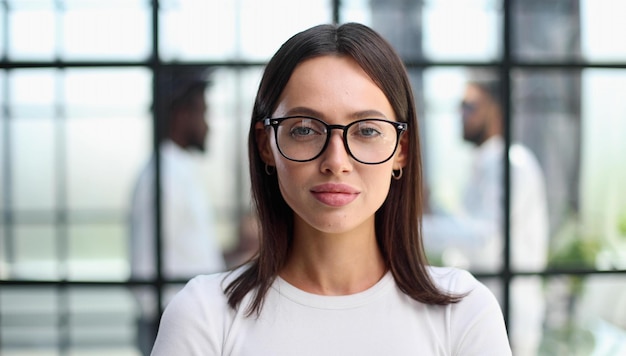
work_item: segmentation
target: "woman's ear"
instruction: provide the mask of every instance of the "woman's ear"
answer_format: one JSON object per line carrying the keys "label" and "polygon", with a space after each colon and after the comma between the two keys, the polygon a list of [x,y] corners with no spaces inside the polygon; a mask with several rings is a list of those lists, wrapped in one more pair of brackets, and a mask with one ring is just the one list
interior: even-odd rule
{"label": "woman's ear", "polygon": [[255,135],[256,141],[260,156],[266,164],[271,166],[275,166],[274,157],[272,153],[270,138],[270,130],[265,128],[262,122],[257,122],[255,125]]}
{"label": "woman's ear", "polygon": [[398,170],[406,166],[408,160],[409,146],[409,142],[408,135],[403,134],[400,138],[396,154],[395,153],[393,168],[394,170]]}

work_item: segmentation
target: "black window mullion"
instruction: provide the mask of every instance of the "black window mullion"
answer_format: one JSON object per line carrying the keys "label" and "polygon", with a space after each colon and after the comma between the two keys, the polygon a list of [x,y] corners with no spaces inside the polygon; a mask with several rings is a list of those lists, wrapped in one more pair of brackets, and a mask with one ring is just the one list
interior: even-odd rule
{"label": "black window mullion", "polygon": [[153,149],[155,160],[155,167],[154,171],[155,177],[154,191],[155,203],[154,209],[155,237],[155,250],[156,272],[155,279],[152,283],[156,290],[157,309],[159,316],[162,314],[164,297],[163,288],[164,287],[162,241],[162,202],[161,185],[162,181],[161,172],[162,166],[160,150],[160,133],[162,129],[164,119],[161,115],[161,110],[156,110],[156,99],[160,97],[160,90],[164,90],[158,84],[161,78],[161,63],[159,51],[159,0],[152,0],[152,56],[150,62],[150,66],[153,72],[153,144]]}
{"label": "black window mullion", "polygon": [[503,217],[504,241],[503,264],[500,277],[503,287],[503,312],[505,323],[510,327],[511,303],[511,282],[512,278],[511,267],[511,236],[510,232],[511,222],[510,216],[511,200],[510,172],[509,151],[511,143],[511,129],[512,125],[511,110],[511,52],[512,48],[511,37],[512,8],[511,1],[504,0],[502,4],[503,17],[502,18],[502,59],[500,69],[500,75],[502,95],[501,103],[502,107],[504,122],[503,126],[505,146],[504,154],[502,158],[503,170],[503,176],[504,198],[503,208],[504,212]]}
{"label": "black window mullion", "polygon": [[340,23],[341,15],[341,0],[331,0],[332,12],[332,22],[337,24]]}

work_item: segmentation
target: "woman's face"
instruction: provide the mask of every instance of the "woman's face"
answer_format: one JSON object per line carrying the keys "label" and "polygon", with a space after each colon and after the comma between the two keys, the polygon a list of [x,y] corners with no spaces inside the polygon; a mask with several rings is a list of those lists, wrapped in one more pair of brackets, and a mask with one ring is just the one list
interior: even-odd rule
{"label": "woman's face", "polygon": [[[374,229],[374,215],[386,198],[390,187],[392,170],[404,167],[408,143],[402,140],[394,156],[382,164],[368,165],[355,161],[347,152],[342,142],[342,130],[333,130],[327,148],[318,158],[308,162],[294,162],[283,157],[278,149],[272,129],[261,131],[261,126],[257,126],[257,137],[261,154],[265,162],[275,167],[282,196],[295,213],[296,229],[309,227],[315,230],[327,233],[346,233],[358,228]],[[331,125],[347,125],[357,120],[367,118],[377,118],[396,121],[394,112],[387,98],[355,61],[348,57],[340,56],[324,56],[306,60],[296,67],[279,99],[273,118],[297,115],[304,115],[317,118]]]}

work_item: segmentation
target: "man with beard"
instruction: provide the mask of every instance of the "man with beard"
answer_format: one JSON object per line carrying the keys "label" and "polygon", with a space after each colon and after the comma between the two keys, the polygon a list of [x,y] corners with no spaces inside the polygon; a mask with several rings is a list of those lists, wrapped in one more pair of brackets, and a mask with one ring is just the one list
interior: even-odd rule
{"label": "man with beard", "polygon": [[[502,267],[504,239],[503,231],[504,219],[504,164],[505,144],[503,136],[503,115],[500,103],[500,85],[498,80],[483,74],[479,76],[474,75],[466,85],[461,108],[463,139],[475,147],[471,167],[462,197],[462,211],[457,214],[447,214],[435,211],[422,219],[426,252],[431,256],[440,256],[442,263],[481,272],[497,272]],[[511,262],[513,270],[526,271],[539,271],[546,267],[547,259],[549,232],[545,183],[541,167],[531,151],[518,142],[510,145],[509,158],[511,183],[510,188],[511,205],[510,212]],[[535,355],[540,344],[545,303],[543,298],[540,279],[532,277],[514,281],[512,292],[512,307],[510,331],[513,354],[518,355]],[[501,293],[501,286],[488,281],[483,281],[497,295]]]}
{"label": "man with beard", "polygon": [[[213,212],[205,190],[200,169],[200,158],[205,149],[205,139],[209,129],[206,118],[207,108],[205,93],[208,83],[205,69],[163,70],[158,83],[158,97],[154,107],[164,122],[164,129],[159,142],[160,155],[162,208],[162,270],[164,278],[185,280],[196,275],[217,272],[225,269],[225,262],[214,229]],[[131,277],[138,279],[154,278],[156,274],[155,231],[155,157],[153,156],[141,172],[133,192],[130,227]],[[157,317],[153,299],[148,291],[135,289],[135,293],[143,310],[138,325],[138,343],[144,354],[149,354],[156,332]]]}

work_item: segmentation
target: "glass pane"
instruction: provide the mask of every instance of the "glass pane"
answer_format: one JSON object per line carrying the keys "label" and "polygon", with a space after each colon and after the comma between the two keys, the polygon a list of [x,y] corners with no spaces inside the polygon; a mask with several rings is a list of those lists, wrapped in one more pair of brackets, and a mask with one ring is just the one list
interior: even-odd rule
{"label": "glass pane", "polygon": [[151,116],[148,109],[150,100],[151,86],[150,76],[143,69],[101,70],[76,70],[67,72],[65,84],[65,97],[68,117],[66,121],[68,176],[68,204],[72,210],[89,209],[114,209],[121,211],[128,206],[134,178],[149,153],[152,142]]}
{"label": "glass pane", "polygon": [[626,3],[619,0],[607,0],[601,1],[581,0],[580,6],[581,16],[581,44],[582,54],[585,59],[591,61],[626,61],[626,46],[620,41],[613,40],[617,34],[621,34],[626,33],[626,24],[623,20],[622,14],[626,11]]}
{"label": "glass pane", "polygon": [[[224,68],[216,70],[212,75],[212,82],[207,91],[209,107],[208,119],[210,130],[206,138],[206,151],[203,162],[203,175],[209,195],[217,210],[226,211],[233,211],[236,205],[236,199],[238,179],[237,174],[237,164],[241,159],[243,154],[247,154],[247,149],[243,152],[244,146],[238,133],[241,127],[249,122],[248,114],[244,109],[252,107],[252,102],[242,100],[252,90],[245,81],[245,71],[232,70]],[[222,172],[225,174],[211,174],[211,172]]]}
{"label": "glass pane", "polygon": [[20,210],[45,209],[51,209],[55,207],[58,199],[57,192],[57,169],[58,165],[56,151],[56,141],[55,132],[57,126],[52,118],[22,118],[11,120],[9,127],[10,131],[11,175],[13,207]]}
{"label": "glass pane", "polygon": [[68,238],[68,271],[70,279],[79,280],[119,280],[129,278],[129,267],[127,263],[128,250],[126,230],[124,224],[97,224],[77,224],[69,227]]}
{"label": "glass pane", "polygon": [[158,328],[159,318],[157,303],[157,297],[154,289],[150,287],[132,287],[131,292],[133,303],[133,307],[135,311],[133,314],[134,318],[134,323],[132,332],[134,344],[136,349],[140,350],[142,355],[149,355],[152,349]]}
{"label": "glass pane", "polygon": [[240,48],[237,49],[237,58],[249,60],[268,60],[286,40],[296,33],[321,23],[330,23],[332,19],[331,7],[331,1],[323,0],[306,0],[302,1],[280,0],[273,0],[270,7],[267,2],[252,0],[242,0],[238,9],[238,28]]}
{"label": "glass pane", "polygon": [[590,61],[622,61],[626,59],[626,47],[619,41],[613,41],[615,34],[626,32],[626,26],[621,15],[626,9],[626,5],[623,1],[617,0],[594,1],[586,0],[577,1],[561,0],[547,2],[539,0],[512,2],[513,20],[512,28],[513,38],[513,54],[523,60],[575,60],[584,59]]}
{"label": "glass pane", "polygon": [[7,150],[10,165],[6,171],[11,180],[11,197],[13,208],[22,210],[43,209],[51,209],[56,203],[57,198],[56,149],[56,125],[54,121],[55,109],[55,94],[56,78],[54,70],[42,69],[13,70],[8,78],[8,105],[12,118],[5,127],[8,131],[8,138],[4,146]]}
{"label": "glass pane", "polygon": [[[580,74],[575,72],[553,71],[516,71],[512,75],[513,97],[513,140],[526,148],[537,158],[539,169],[544,173],[548,213],[547,219],[550,244],[553,255],[555,246],[563,247],[561,237],[564,233],[569,234],[564,228],[573,226],[579,199],[578,183],[580,176]],[[537,205],[531,195],[536,195],[540,185],[537,179],[520,179],[519,184],[512,182],[512,191],[522,191],[529,188],[525,203]],[[539,204],[531,218],[513,213],[511,223],[515,226],[533,226],[527,221],[540,221],[537,214],[544,208]],[[542,267],[533,260],[538,254],[527,254],[517,261],[516,267],[523,269],[538,269]],[[550,257],[552,265],[563,257]],[[528,251],[533,251],[532,245],[526,245]],[[520,185],[526,180],[526,188]],[[578,264],[583,261],[569,261]],[[523,155],[518,161],[524,162]],[[527,166],[534,166],[531,161]]]}
{"label": "glass pane", "polygon": [[531,276],[529,277],[518,277],[512,280],[510,294],[511,298],[510,302],[511,310],[509,315],[510,319],[508,326],[510,340],[514,355],[526,356],[543,355],[543,353],[539,353],[544,327],[546,308],[546,301],[544,293],[544,282],[542,278],[537,276]]}
{"label": "glass pane", "polygon": [[61,245],[58,240],[54,225],[43,224],[41,225],[18,225],[14,227],[13,243],[14,247],[13,263],[11,270],[11,278],[18,279],[53,280],[59,278],[59,249]]}
{"label": "glass pane", "polygon": [[[218,70],[214,73],[212,85],[208,91],[210,107],[210,125],[211,129],[207,138],[208,158],[205,170],[207,177],[207,186],[218,210],[225,210],[234,211],[238,205],[238,195],[243,195],[242,200],[249,201],[249,190],[241,188],[240,184],[249,184],[249,178],[247,142],[251,111],[261,75],[261,68],[252,68],[239,70],[223,69]],[[216,175],[209,172],[227,172],[227,174]]]}
{"label": "glass pane", "polygon": [[56,71],[52,69],[17,69],[12,71],[7,75],[8,83],[8,103],[12,117],[54,117],[55,113],[56,94],[57,82]]}
{"label": "glass pane", "polygon": [[62,55],[64,59],[83,59],[106,60],[135,59],[139,60],[147,58],[150,54],[151,29],[150,10],[147,2],[111,1],[102,1],[69,1],[59,15],[62,19]]}
{"label": "glass pane", "polygon": [[40,2],[30,2],[16,1],[11,5],[11,9],[8,13],[8,44],[7,49],[9,58],[16,60],[50,60],[54,58],[57,47],[56,34],[56,16],[52,2],[38,1]]}
{"label": "glass pane", "polygon": [[150,132],[147,124],[149,118],[133,117],[112,118],[68,119],[67,123],[68,197],[68,203],[71,209],[114,209],[119,210],[126,206],[132,190],[133,178],[148,151]]}
{"label": "glass pane", "polygon": [[1,55],[3,59],[7,57],[6,52],[7,48],[6,47],[5,39],[4,41],[6,34],[5,29],[7,25],[6,24],[7,19],[6,10],[4,7],[0,8],[0,39],[4,39],[0,41],[0,57]]}
{"label": "glass pane", "polygon": [[497,59],[501,52],[500,44],[501,14],[501,0],[476,0],[459,2],[450,0],[414,2],[401,0],[388,1],[351,0],[341,2],[342,22],[355,21],[370,25],[390,41],[405,60],[416,60],[424,58],[431,60],[442,60],[485,61]]}
{"label": "glass pane", "polygon": [[579,220],[581,224],[580,238],[585,242],[590,243],[590,249],[597,248],[594,265],[599,269],[626,269],[626,184],[626,167],[624,160],[626,149],[626,104],[621,93],[626,92],[626,70],[605,70],[587,69],[582,72],[582,107],[581,150],[580,209]]}
{"label": "glass pane", "polygon": [[340,23],[353,22],[357,22],[368,25],[372,25],[372,12],[369,5],[367,1],[363,0],[342,0],[340,3]]}
{"label": "glass pane", "polygon": [[241,71],[242,88],[237,91],[240,95],[239,112],[237,116],[241,116],[242,122],[238,136],[239,144],[242,153],[242,157],[239,161],[239,168],[242,175],[240,192],[241,196],[240,206],[246,207],[250,206],[250,192],[249,163],[247,149],[248,134],[251,115],[251,110],[261,78],[263,68],[258,67],[256,68],[251,68]]}
{"label": "glass pane", "polygon": [[[139,307],[128,290],[123,287],[103,287],[73,288],[61,291],[43,287],[8,287],[0,290],[0,312],[3,317],[3,321],[0,327],[0,354],[14,356],[23,355],[57,355],[61,354],[80,355],[123,355],[127,356],[139,354],[134,341],[136,336],[135,323],[139,314]],[[61,347],[66,351],[62,354]]]}
{"label": "glass pane", "polygon": [[160,20],[161,56],[165,61],[176,60],[226,59],[267,60],[276,51],[283,42],[297,32],[317,24],[331,22],[330,2],[323,0],[311,0],[295,2],[286,0],[273,1],[269,7],[267,2],[250,1],[234,2],[209,2],[194,0],[169,0],[161,3]]}
{"label": "glass pane", "polygon": [[18,355],[18,351],[31,350],[46,350],[53,351],[58,347],[62,331],[59,327],[60,323],[60,318],[58,314],[59,302],[59,296],[56,290],[46,287],[3,287],[0,291],[0,315],[2,315],[2,324],[0,324],[0,353],[4,355]]}
{"label": "glass pane", "polygon": [[[623,268],[626,254],[626,222],[626,192],[622,183],[626,178],[626,171],[623,162],[624,143],[626,106],[619,93],[626,90],[626,70],[613,70],[588,69],[583,71],[516,71],[513,76],[514,102],[514,138],[534,152],[545,175],[546,183],[550,245],[549,264],[555,267],[592,268]],[[521,269],[533,268],[532,254],[519,261]],[[528,225],[529,219],[514,215],[511,223]],[[513,190],[517,189],[513,181]]]}
{"label": "glass pane", "polygon": [[138,305],[129,291],[123,287],[95,287],[91,288],[72,288],[67,292],[68,317],[68,334],[70,342],[69,346],[71,354],[90,355],[133,355],[135,351],[135,323],[139,315]]}
{"label": "glass pane", "polygon": [[179,60],[222,59],[234,56],[238,40],[235,26],[237,22],[236,2],[226,1],[180,0],[166,0],[159,3],[159,46],[161,58],[166,61]]}
{"label": "glass pane", "polygon": [[[424,71],[423,77],[425,114],[422,130],[426,179],[425,186],[428,198],[427,212],[423,219],[423,231],[426,250],[433,263],[456,266],[473,270],[496,272],[502,263],[504,194],[502,173],[504,149],[501,134],[497,130],[500,117],[483,117],[484,113],[494,108],[497,102],[469,88],[468,81],[475,74],[462,68],[434,68]],[[473,107],[470,118],[464,119],[459,106],[462,101]],[[482,120],[489,121],[490,131],[482,131],[488,124]],[[494,72],[484,71],[492,77]]]}
{"label": "glass pane", "polygon": [[124,115],[146,115],[152,101],[152,75],[149,70],[141,68],[123,68],[117,69],[103,68],[83,69],[75,68],[64,71],[64,79],[63,96],[65,110],[68,116],[85,118]]}
{"label": "glass pane", "polygon": [[57,126],[54,120],[55,114],[56,90],[56,74],[54,70],[44,69],[13,70],[8,77],[8,107],[11,114],[11,119],[6,126],[8,138],[3,145],[8,151],[4,155],[10,154],[10,165],[6,173],[11,175],[12,202],[16,209],[49,209],[55,205],[58,197],[56,192],[57,184],[56,163]]}
{"label": "glass pane", "polygon": [[372,1],[364,5],[368,7],[371,14],[371,26],[390,42],[403,59],[408,60],[424,58],[424,41],[427,37],[426,32],[422,18],[426,12],[424,6],[421,2],[397,1]]}
{"label": "glass pane", "polygon": [[[242,70],[220,69],[214,72],[212,85],[208,92],[210,107],[210,116],[209,120],[211,129],[207,138],[208,148],[206,164],[203,168],[207,185],[207,189],[216,209],[216,224],[218,228],[217,234],[224,249],[229,249],[237,243],[238,235],[238,216],[241,206],[250,206],[250,192],[247,141],[250,118],[250,113],[261,76],[261,68],[240,69]],[[210,172],[225,172],[226,173],[217,175]]]}
{"label": "glass pane", "polygon": [[501,37],[501,0],[476,0],[459,2],[453,0],[439,1],[425,1],[423,17],[424,38],[423,43],[424,57],[433,60],[470,60],[483,61],[492,60],[499,56],[501,51],[500,45]]}
{"label": "glass pane", "polygon": [[[5,115],[6,111],[6,93],[4,89],[6,82],[5,71],[0,70],[0,214],[6,209],[7,201],[5,184],[8,182],[7,172],[9,172],[8,165],[9,161],[5,155],[9,152],[8,148],[9,144],[8,125],[8,119]],[[3,215],[0,219],[0,229],[3,223]]]}
{"label": "glass pane", "polygon": [[626,285],[623,276],[613,275],[602,276],[583,277],[571,276],[553,277],[546,280],[545,291],[547,309],[545,317],[545,328],[540,348],[540,355],[618,355],[626,353]]}
{"label": "glass pane", "polygon": [[4,219],[0,217],[0,280],[7,280],[10,276],[10,268],[8,259],[9,255],[9,251],[8,250],[10,245],[9,243],[7,234],[8,228],[5,224]]}
{"label": "glass pane", "polygon": [[[8,165],[9,161],[6,156],[8,152],[9,141],[8,134],[8,120],[5,114],[6,110],[6,93],[4,89],[6,82],[6,72],[0,69],[0,159],[0,279],[7,279],[9,275],[8,254],[7,250],[9,246],[7,233],[8,229],[6,225],[4,212],[8,209],[8,198],[6,185],[9,181],[8,173],[9,169]],[[2,14],[2,10],[0,10],[0,17]],[[0,29],[0,36],[2,36],[2,32]],[[1,19],[0,24],[2,24]],[[1,42],[0,47],[2,47]]]}

